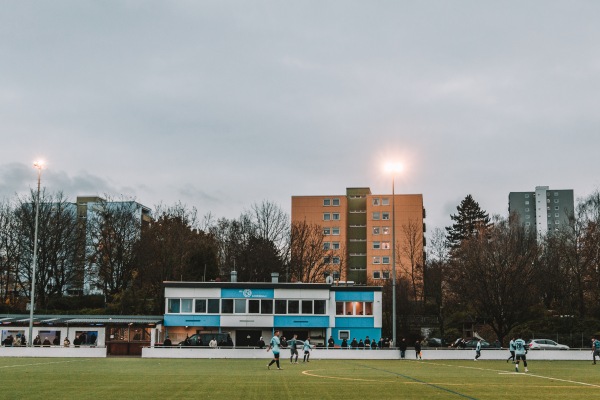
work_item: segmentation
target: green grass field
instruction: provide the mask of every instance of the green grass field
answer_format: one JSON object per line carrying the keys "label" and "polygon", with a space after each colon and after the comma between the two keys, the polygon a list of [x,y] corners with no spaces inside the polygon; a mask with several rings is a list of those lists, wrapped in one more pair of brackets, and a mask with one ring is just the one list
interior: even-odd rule
{"label": "green grass field", "polygon": [[514,374],[513,366],[502,361],[405,361],[374,360],[363,361],[319,360],[292,365],[282,359],[283,370],[266,370],[269,359],[253,360],[229,359],[150,359],[128,358],[86,359],[0,358],[0,399],[198,399],[399,399],[585,399],[600,398],[600,365],[577,361],[533,361],[529,363],[529,373]]}

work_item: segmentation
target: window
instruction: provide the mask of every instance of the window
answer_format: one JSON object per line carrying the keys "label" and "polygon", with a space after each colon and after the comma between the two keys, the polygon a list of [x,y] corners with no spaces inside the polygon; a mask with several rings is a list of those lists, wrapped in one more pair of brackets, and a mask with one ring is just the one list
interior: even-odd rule
{"label": "window", "polygon": [[180,307],[181,301],[180,299],[169,299],[168,304],[168,313],[180,313],[181,305]]}
{"label": "window", "polygon": [[303,300],[302,303],[302,314],[313,314],[313,302],[310,300]]}
{"label": "window", "polygon": [[206,299],[196,299],[195,302],[195,312],[198,313],[206,313],[207,311],[207,303]]}
{"label": "window", "polygon": [[389,205],[390,201],[389,202],[389,198],[383,198],[382,201],[382,205]]}
{"label": "window", "polygon": [[329,213],[324,213],[323,216],[323,220],[325,221],[329,221],[331,218],[331,214]]}
{"label": "window", "polygon": [[380,213],[378,212],[373,212],[372,215],[372,219],[375,220],[379,220],[380,218]]}
{"label": "window", "polygon": [[554,192],[554,196],[558,196],[560,194],[558,192]]}
{"label": "window", "polygon": [[529,205],[529,201],[525,201],[525,205]]}
{"label": "window", "polygon": [[378,198],[373,198],[372,201],[373,206],[379,206],[380,204],[380,199]]}
{"label": "window", "polygon": [[382,242],[381,247],[383,249],[390,249],[390,242]]}
{"label": "window", "polygon": [[220,310],[219,307],[220,302],[219,299],[208,299],[208,313],[214,314],[218,314]]}
{"label": "window", "polygon": [[378,241],[374,241],[373,244],[373,249],[380,249],[381,247],[381,243]]}
{"label": "window", "polygon": [[383,212],[382,215],[382,220],[389,220],[390,218],[390,213],[388,212]]}
{"label": "window", "polygon": [[323,245],[323,250],[330,250],[330,242],[324,242]]}
{"label": "window", "polygon": [[390,233],[390,228],[388,227],[383,227],[382,230],[384,235],[389,235]]}
{"label": "window", "polygon": [[322,315],[326,314],[326,300],[314,300],[314,314],[317,314]]}
{"label": "window", "polygon": [[285,300],[275,300],[275,314],[287,314],[287,301]]}
{"label": "window", "polygon": [[323,235],[329,235],[331,234],[330,229],[331,228],[323,228]]}
{"label": "window", "polygon": [[559,207],[557,206],[555,206],[555,211],[558,211],[559,209]]}
{"label": "window", "polygon": [[388,271],[384,271],[383,274],[383,279],[390,279],[390,272]]}
{"label": "window", "polygon": [[336,302],[336,315],[344,315],[344,303],[342,302]]}
{"label": "window", "polygon": [[340,264],[340,257],[334,256],[332,259],[332,263],[338,265]]}
{"label": "window", "polygon": [[345,331],[340,330],[338,334],[339,336],[339,340],[345,340],[343,339],[349,340],[350,338],[350,331],[343,330]]}
{"label": "window", "polygon": [[222,314],[232,314],[234,310],[233,301],[233,299],[222,299],[221,302],[221,310]]}
{"label": "window", "polygon": [[525,198],[529,198],[529,194],[525,194]]}
{"label": "window", "polygon": [[340,220],[340,214],[338,213],[333,213],[332,215],[332,219],[335,220]]}
{"label": "window", "polygon": [[355,302],[354,307],[355,305],[355,315],[364,315],[364,303],[360,302]]}
{"label": "window", "polygon": [[381,262],[381,258],[379,257],[373,257],[373,264],[380,264]]}
{"label": "window", "polygon": [[329,199],[324,199],[323,202],[323,206],[330,206],[331,204],[331,200]]}
{"label": "window", "polygon": [[340,235],[340,229],[339,227],[336,227],[332,228],[332,235]]}
{"label": "window", "polygon": [[530,219],[530,215],[526,215],[525,217],[526,219]]}
{"label": "window", "polygon": [[555,220],[555,224],[558,225],[559,224],[559,220]]}
{"label": "window", "polygon": [[381,279],[381,275],[380,271],[373,271],[373,279]]}
{"label": "window", "polygon": [[382,263],[385,264],[389,264],[390,262],[390,257],[388,256],[383,256],[382,259]]}
{"label": "window", "polygon": [[331,262],[331,257],[329,256],[327,256],[323,258],[323,264],[330,264]]}
{"label": "window", "polygon": [[530,226],[530,222],[526,222],[525,224],[526,226]]}
{"label": "window", "polygon": [[380,227],[373,227],[372,230],[373,235],[379,235],[380,233]]}
{"label": "window", "polygon": [[555,199],[554,202],[555,203],[559,203],[559,199]]}
{"label": "window", "polygon": [[235,299],[234,303],[235,307],[235,313],[239,313],[244,314],[246,313],[246,299]]}
{"label": "window", "polygon": [[371,315],[373,314],[373,310],[372,309],[373,303],[371,302],[365,302],[365,306],[364,311],[365,309],[364,315]]}
{"label": "window", "polygon": [[340,275],[339,271],[335,271],[334,270],[333,275],[334,280],[338,280],[340,279]]}
{"label": "window", "polygon": [[525,212],[529,212],[529,208],[525,208]]}
{"label": "window", "polygon": [[300,310],[300,304],[299,300],[288,300],[288,314],[299,314]]}
{"label": "window", "polygon": [[248,302],[248,313],[253,314],[259,314],[260,312],[260,300],[253,299],[249,299]]}
{"label": "window", "polygon": [[261,302],[261,314],[273,314],[273,300],[269,299],[262,299]]}
{"label": "window", "polygon": [[335,206],[339,206],[340,204],[340,199],[338,198],[334,198],[332,201],[332,205]]}
{"label": "window", "polygon": [[339,250],[340,248],[340,242],[332,242],[332,249],[335,250]]}
{"label": "window", "polygon": [[182,299],[181,302],[181,312],[184,313],[190,313],[192,312],[192,308],[193,300],[191,299]]}

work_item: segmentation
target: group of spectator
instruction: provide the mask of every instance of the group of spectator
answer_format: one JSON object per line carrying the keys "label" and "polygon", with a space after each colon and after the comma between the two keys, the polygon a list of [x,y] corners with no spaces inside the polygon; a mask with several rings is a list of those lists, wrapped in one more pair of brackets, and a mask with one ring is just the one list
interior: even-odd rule
{"label": "group of spectator", "polygon": [[18,334],[17,333],[16,337],[9,335],[2,341],[2,345],[6,347],[23,347],[27,345],[26,339],[24,335]]}
{"label": "group of spectator", "polygon": [[[358,342],[355,337],[349,344],[347,339],[343,339],[340,347],[343,349],[351,349],[370,350],[374,350],[393,347],[393,342],[389,338],[385,338],[381,337],[378,342],[374,339],[370,339],[368,335],[364,340],[359,338]],[[331,348],[332,346],[328,346]]]}

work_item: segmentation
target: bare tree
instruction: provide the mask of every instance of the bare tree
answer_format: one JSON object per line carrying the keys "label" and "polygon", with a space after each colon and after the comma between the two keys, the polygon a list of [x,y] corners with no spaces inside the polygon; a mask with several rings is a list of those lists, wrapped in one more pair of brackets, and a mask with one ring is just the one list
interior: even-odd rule
{"label": "bare tree", "polygon": [[289,244],[290,224],[288,215],[275,203],[270,201],[265,200],[260,203],[254,203],[251,207],[249,211],[245,214],[254,226],[255,230],[255,235],[263,239],[270,241],[274,244],[280,255],[285,255]]}
{"label": "bare tree", "polygon": [[306,223],[306,221],[292,223],[291,232],[291,248],[290,255],[289,270],[292,280],[303,282],[321,282],[324,278],[324,274],[328,271],[329,265],[327,258],[332,256],[330,249],[324,248],[324,239],[323,230],[320,225]]}
{"label": "bare tree", "polygon": [[422,303],[423,299],[423,272],[424,268],[423,239],[423,228],[421,222],[411,220],[406,224],[402,226],[402,230],[401,241],[396,245],[397,261],[401,269],[401,273],[409,280],[411,288],[411,294],[412,300],[416,303]]}

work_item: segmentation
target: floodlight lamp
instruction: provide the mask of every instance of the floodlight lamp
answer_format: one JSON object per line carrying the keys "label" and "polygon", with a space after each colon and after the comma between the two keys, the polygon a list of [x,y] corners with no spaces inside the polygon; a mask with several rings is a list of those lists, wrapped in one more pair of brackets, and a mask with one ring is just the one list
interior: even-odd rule
{"label": "floodlight lamp", "polygon": [[399,173],[403,171],[403,166],[401,163],[397,162],[388,162],[385,166],[385,171],[389,173]]}

